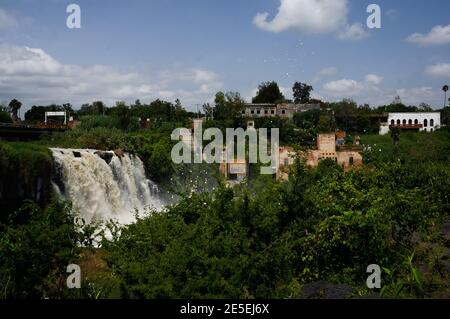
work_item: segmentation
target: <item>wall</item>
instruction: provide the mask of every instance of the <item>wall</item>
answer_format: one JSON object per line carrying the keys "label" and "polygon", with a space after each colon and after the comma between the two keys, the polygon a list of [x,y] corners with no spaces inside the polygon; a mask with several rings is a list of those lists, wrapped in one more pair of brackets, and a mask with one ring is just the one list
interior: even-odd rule
{"label": "wall", "polygon": [[[441,124],[441,116],[440,112],[411,112],[409,113],[405,112],[403,113],[389,113],[388,119],[387,123],[383,123],[380,128],[380,134],[384,135],[389,133],[389,126],[392,125],[392,121],[394,121],[394,125],[398,125],[398,121],[400,121],[400,125],[404,125],[402,121],[406,120],[406,125],[409,125],[410,121],[414,125],[416,122],[424,127],[418,129],[421,131],[428,131],[428,132],[436,130],[440,128]],[[432,127],[430,124],[431,119],[434,121],[434,125]],[[425,126],[425,120],[427,120],[427,126]]]}

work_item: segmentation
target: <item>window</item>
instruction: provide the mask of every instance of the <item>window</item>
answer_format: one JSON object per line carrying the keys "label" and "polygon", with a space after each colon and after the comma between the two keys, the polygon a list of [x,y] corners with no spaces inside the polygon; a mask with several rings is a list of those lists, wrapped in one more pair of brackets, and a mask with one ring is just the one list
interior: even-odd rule
{"label": "window", "polygon": [[393,120],[391,120],[391,125],[395,125],[395,121]]}
{"label": "window", "polygon": [[261,112],[260,110],[257,110],[257,111],[258,116]]}
{"label": "window", "polygon": [[404,124],[402,125],[406,125],[407,121],[404,119],[402,123]]}
{"label": "window", "polygon": [[428,127],[428,121],[426,118],[424,121],[424,127]]}
{"label": "window", "polygon": [[349,165],[353,166],[354,162],[354,158],[352,157],[350,157],[349,160]]}
{"label": "window", "polygon": [[431,119],[430,122],[430,126],[433,127],[434,127],[434,119]]}
{"label": "window", "polygon": [[409,125],[412,125],[412,121],[411,118],[408,122]]}
{"label": "window", "polygon": [[414,121],[415,126],[416,125],[418,125],[418,120],[416,118]]}
{"label": "window", "polygon": [[275,110],[271,110],[271,114],[275,114]]}
{"label": "window", "polygon": [[251,114],[254,114],[254,110],[251,110]]}
{"label": "window", "polygon": [[264,112],[266,114],[268,114],[268,110],[266,108]]}
{"label": "window", "polygon": [[247,112],[244,110],[243,109],[242,114],[245,114]]}
{"label": "window", "polygon": [[397,120],[397,125],[400,125],[401,123],[401,121],[399,120]]}
{"label": "window", "polygon": [[282,110],[282,114],[285,114],[285,110]]}
{"label": "window", "polygon": [[288,159],[284,159],[284,166],[288,166],[289,164],[289,160]]}

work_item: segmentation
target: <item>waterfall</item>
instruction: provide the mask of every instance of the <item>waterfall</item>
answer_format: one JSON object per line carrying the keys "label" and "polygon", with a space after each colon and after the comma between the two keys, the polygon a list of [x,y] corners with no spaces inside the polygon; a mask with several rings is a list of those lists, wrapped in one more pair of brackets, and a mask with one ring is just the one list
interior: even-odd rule
{"label": "waterfall", "polygon": [[71,201],[75,211],[89,223],[94,220],[101,221],[116,220],[123,224],[128,224],[134,222],[136,213],[141,213],[150,208],[161,210],[163,205],[158,196],[158,190],[156,184],[146,178],[144,166],[142,162],[137,156],[125,153],[121,157],[112,152],[83,149],[71,149],[51,148],[54,159],[55,167],[53,182],[58,194]]}

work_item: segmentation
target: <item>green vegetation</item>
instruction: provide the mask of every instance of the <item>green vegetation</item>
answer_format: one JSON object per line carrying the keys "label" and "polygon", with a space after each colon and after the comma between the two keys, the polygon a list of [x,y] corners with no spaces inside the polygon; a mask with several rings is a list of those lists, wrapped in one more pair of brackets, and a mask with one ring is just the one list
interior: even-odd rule
{"label": "green vegetation", "polygon": [[388,162],[396,158],[403,163],[417,164],[429,162],[430,164],[438,162],[445,163],[450,163],[450,144],[448,132],[443,129],[432,134],[424,133],[401,133],[399,137],[399,146],[397,151],[391,137],[388,135],[383,136],[377,135],[362,135],[361,140],[362,144],[367,145],[364,155],[364,159],[365,163],[375,163]]}
{"label": "green vegetation", "polygon": [[15,214],[11,215],[6,223],[0,224],[0,254],[1,258],[0,269],[0,284],[1,298],[13,298],[17,299],[28,298],[59,298],[69,295],[66,286],[66,269],[67,265],[78,262],[81,249],[79,245],[86,234],[74,222],[74,217],[68,204],[54,201],[46,209],[42,209],[31,201],[26,201],[22,207]]}
{"label": "green vegetation", "polygon": [[20,206],[25,199],[32,200],[43,206],[48,203],[51,194],[50,178],[51,180],[53,162],[50,152],[47,147],[32,143],[20,142],[8,142],[0,141],[0,200],[2,204],[0,216],[0,223],[6,220],[9,214]]}
{"label": "green vegetation", "polygon": [[[431,158],[425,163],[403,163],[396,158],[386,162],[374,162],[363,169],[345,173],[332,162],[324,161],[317,169],[307,170],[298,160],[288,183],[280,183],[263,178],[262,183],[251,188],[221,188],[210,193],[198,194],[184,199],[160,214],[156,212],[123,229],[112,241],[104,241],[102,250],[107,263],[118,282],[121,297],[150,298],[298,298],[307,284],[320,280],[352,287],[354,298],[371,293],[365,286],[366,267],[375,262],[384,268],[385,288],[380,293],[385,297],[424,297],[449,296],[448,273],[444,271],[448,250],[448,238],[444,239],[441,226],[450,208],[450,172],[447,160]],[[443,134],[440,141],[450,144],[449,134]]]}
{"label": "green vegetation", "polygon": [[[385,298],[421,298],[450,297],[449,259],[450,253],[448,226],[450,222],[450,131],[442,129],[431,134],[394,132],[385,136],[377,136],[379,115],[387,111],[427,111],[427,106],[404,106],[400,101],[374,109],[346,100],[336,103],[324,103],[310,100],[311,86],[298,82],[294,86],[295,101],[321,103],[321,109],[296,114],[292,120],[278,117],[255,119],[256,127],[279,128],[281,144],[302,148],[315,146],[317,133],[338,129],[345,130],[352,136],[359,133],[364,149],[364,168],[345,172],[332,161],[323,161],[316,169],[307,169],[299,158],[292,167],[289,181],[282,182],[252,173],[249,183],[230,189],[221,184],[217,165],[174,165],[169,157],[174,142],[169,138],[172,130],[179,127],[191,127],[192,121],[198,114],[186,111],[178,100],[173,103],[157,100],[147,104],[137,101],[131,105],[120,102],[109,108],[101,100],[85,105],[77,112],[72,111],[70,104],[34,107],[24,115],[29,123],[42,121],[44,111],[68,109],[74,118],[82,122],[75,129],[31,142],[0,142],[0,198],[2,205],[0,217],[0,298],[298,298],[307,296],[324,297],[323,290],[338,284],[347,288],[341,297],[363,297],[374,293],[366,287],[366,266],[376,263],[383,268],[383,288],[374,292]],[[85,148],[133,152],[142,159],[150,178],[181,199],[161,212],[150,211],[131,225],[119,226],[111,222],[108,226],[112,236],[102,240],[100,247],[92,248],[93,236],[97,226],[76,224],[69,204],[51,200],[52,157],[48,147]],[[241,117],[244,101],[237,92],[217,92],[213,105],[206,104],[202,107],[206,115],[203,128],[246,127],[248,119]],[[261,84],[255,101],[262,103],[286,102],[275,81]],[[83,272],[82,290],[68,291],[65,287],[65,267],[71,263],[79,263]],[[450,111],[448,107],[442,111],[443,123],[448,123]]]}
{"label": "green vegetation", "polygon": [[0,109],[0,123],[12,123],[12,119],[9,113]]}
{"label": "green vegetation", "polygon": [[258,90],[255,97],[252,100],[253,103],[278,103],[286,101],[278,85],[275,81],[270,81],[272,82],[264,82],[259,85]]}

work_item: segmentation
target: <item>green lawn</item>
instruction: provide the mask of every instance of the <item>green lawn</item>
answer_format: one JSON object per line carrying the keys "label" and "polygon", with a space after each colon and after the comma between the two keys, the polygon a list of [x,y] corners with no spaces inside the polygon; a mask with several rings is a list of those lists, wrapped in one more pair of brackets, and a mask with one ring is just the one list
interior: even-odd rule
{"label": "green lawn", "polygon": [[[450,133],[444,129],[433,133],[401,133],[400,138],[399,150],[397,155],[402,161],[411,163],[418,162],[450,162]],[[379,161],[388,161],[393,159],[394,155],[394,146],[390,134],[382,136],[378,135],[365,135],[361,136],[362,144],[365,146],[364,159],[366,163],[371,163]]]}

